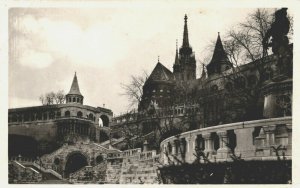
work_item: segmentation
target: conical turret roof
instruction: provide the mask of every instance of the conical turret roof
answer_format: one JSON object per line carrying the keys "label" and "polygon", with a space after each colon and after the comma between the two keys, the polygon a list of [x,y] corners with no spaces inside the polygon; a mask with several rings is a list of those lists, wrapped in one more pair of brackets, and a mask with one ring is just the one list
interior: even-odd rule
{"label": "conical turret roof", "polygon": [[82,95],[80,91],[78,82],[76,72],[75,73],[71,87],[69,92],[68,95],[72,94],[73,95],[79,95],[83,96]]}
{"label": "conical turret roof", "polygon": [[210,64],[214,64],[222,62],[229,62],[229,60],[223,47],[219,33],[218,32],[218,37],[216,43],[214,51],[211,62],[210,63]]}

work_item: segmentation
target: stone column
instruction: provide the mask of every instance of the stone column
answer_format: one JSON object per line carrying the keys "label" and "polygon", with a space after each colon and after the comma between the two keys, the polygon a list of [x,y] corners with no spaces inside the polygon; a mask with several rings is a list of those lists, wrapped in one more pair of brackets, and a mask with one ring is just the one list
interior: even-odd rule
{"label": "stone column", "polygon": [[185,140],[186,138],[186,162],[191,163],[196,159],[194,158],[196,158],[194,154],[196,153],[195,150],[197,135],[190,135],[190,137],[186,137]]}
{"label": "stone column", "polygon": [[226,145],[226,143],[230,143],[229,142],[228,136],[226,131],[219,131],[221,132],[217,132],[217,134],[219,137],[220,148],[217,151],[217,158],[223,160],[227,160],[225,159],[229,158],[230,150]]}
{"label": "stone column", "polygon": [[170,142],[172,149],[171,155],[172,153],[172,155],[176,155],[176,145],[175,141],[170,141]]}
{"label": "stone column", "polygon": [[211,157],[211,153],[215,152],[214,151],[213,146],[213,141],[211,135],[211,133],[205,133],[207,134],[202,134],[202,136],[205,142],[205,148],[204,153],[209,153],[209,158]]}

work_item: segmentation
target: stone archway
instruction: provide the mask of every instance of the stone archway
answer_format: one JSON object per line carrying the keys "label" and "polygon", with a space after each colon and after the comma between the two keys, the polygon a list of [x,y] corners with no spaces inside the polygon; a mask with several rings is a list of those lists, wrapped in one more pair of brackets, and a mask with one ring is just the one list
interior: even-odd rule
{"label": "stone archway", "polygon": [[109,120],[108,116],[104,115],[101,115],[100,117],[101,121],[102,119],[103,127],[108,127],[109,125]]}
{"label": "stone archway", "polygon": [[83,167],[88,165],[88,161],[87,157],[80,152],[72,152],[74,153],[70,153],[66,159],[65,170],[65,177],[69,177],[70,174],[75,172],[82,168]]}

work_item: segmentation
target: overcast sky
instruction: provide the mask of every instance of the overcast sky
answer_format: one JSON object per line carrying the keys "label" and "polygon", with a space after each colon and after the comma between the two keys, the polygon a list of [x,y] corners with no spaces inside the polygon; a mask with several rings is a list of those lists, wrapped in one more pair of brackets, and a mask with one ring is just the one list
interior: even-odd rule
{"label": "overcast sky", "polygon": [[80,90],[84,97],[84,104],[92,106],[103,106],[112,109],[115,114],[119,114],[128,110],[127,97],[120,95],[122,91],[119,83],[128,83],[131,75],[140,75],[145,69],[149,74],[156,64],[158,55],[161,63],[171,70],[175,55],[176,39],[181,47],[184,22],[184,14],[188,14],[188,26],[190,43],[196,55],[196,59],[200,59],[207,55],[206,46],[212,41],[216,40],[218,31],[222,36],[239,22],[243,21],[250,12],[255,9],[229,9],[223,8],[217,9],[185,8],[164,6],[164,7],[138,7],[128,8],[117,7],[74,9],[76,8],[14,8],[9,11],[10,22],[9,27],[10,48],[9,59],[9,108],[22,107],[40,105],[39,96],[45,92],[63,90],[68,94],[75,70],[77,74]]}

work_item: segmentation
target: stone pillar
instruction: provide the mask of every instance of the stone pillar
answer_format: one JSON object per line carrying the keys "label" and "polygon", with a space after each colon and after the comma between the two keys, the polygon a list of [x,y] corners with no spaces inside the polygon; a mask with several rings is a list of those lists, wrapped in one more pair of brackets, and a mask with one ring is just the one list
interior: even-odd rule
{"label": "stone pillar", "polygon": [[171,155],[172,153],[172,155],[176,155],[176,145],[175,141],[170,141],[170,142],[172,149]]}
{"label": "stone pillar", "polygon": [[264,156],[271,156],[273,152],[272,151],[271,146],[275,146],[275,135],[276,125],[271,125],[267,126],[263,126],[263,127],[265,134],[266,137],[264,147]]}
{"label": "stone pillar", "polygon": [[210,159],[211,155],[214,151],[213,145],[213,141],[211,135],[211,133],[205,133],[207,134],[202,134],[202,136],[205,142],[205,148],[204,153],[209,153],[209,157]]}
{"label": "stone pillar", "polygon": [[229,158],[230,150],[226,145],[226,143],[230,143],[229,142],[228,136],[226,131],[219,131],[221,132],[217,132],[217,134],[219,137],[220,148],[217,151],[217,158],[223,160],[227,160],[225,159]]}
{"label": "stone pillar", "polygon": [[292,153],[292,124],[286,124],[286,126],[288,134],[288,143],[286,153],[286,155],[290,155],[291,157]]}
{"label": "stone pillar", "polygon": [[242,158],[252,157],[255,156],[255,147],[253,143],[253,135],[254,127],[251,127],[249,128],[235,129],[234,132],[236,136],[236,144],[235,153],[238,157],[240,154]]}
{"label": "stone pillar", "polygon": [[196,153],[195,150],[197,135],[192,135],[189,137],[184,138],[186,139],[186,156],[185,158],[186,162],[191,163],[196,159],[194,158],[196,158],[194,154]]}

